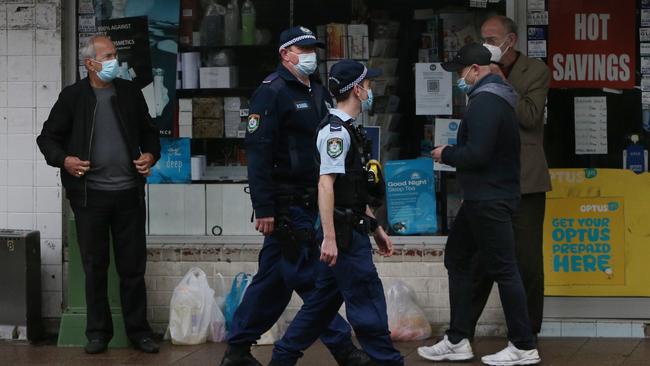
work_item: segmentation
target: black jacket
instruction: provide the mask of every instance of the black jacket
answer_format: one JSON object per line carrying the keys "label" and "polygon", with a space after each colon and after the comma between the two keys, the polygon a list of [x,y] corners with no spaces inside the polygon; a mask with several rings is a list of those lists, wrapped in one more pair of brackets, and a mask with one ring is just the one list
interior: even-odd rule
{"label": "black jacket", "polygon": [[518,97],[513,88],[496,75],[486,75],[468,93],[469,100],[465,115],[459,127],[457,145],[445,148],[442,155],[443,163],[456,167],[458,180],[465,200],[517,199],[520,195],[520,144],[519,129],[514,107],[517,103]]}
{"label": "black jacket", "polygon": [[[89,160],[94,121],[96,97],[87,77],[63,89],[60,94],[49,115],[37,140],[38,145],[48,164],[61,169],[61,180],[69,198],[85,197],[86,189],[86,179],[73,177],[64,168],[64,161],[67,156],[75,156],[82,160]],[[153,124],[143,95],[140,89],[132,82],[116,78],[113,82],[116,93],[112,100],[121,127],[121,131],[129,149],[129,154],[133,161],[138,159],[141,153],[151,153],[157,161],[160,157],[159,131]],[[144,176],[141,181],[144,186],[145,180]]]}

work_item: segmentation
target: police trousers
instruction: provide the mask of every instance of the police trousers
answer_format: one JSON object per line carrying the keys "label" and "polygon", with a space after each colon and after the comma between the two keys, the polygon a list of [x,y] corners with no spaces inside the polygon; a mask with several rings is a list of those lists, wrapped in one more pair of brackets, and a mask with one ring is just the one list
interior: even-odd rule
{"label": "police trousers", "polygon": [[[259,268],[245,293],[241,303],[235,312],[227,343],[234,346],[249,346],[257,341],[261,335],[271,328],[281,315],[288,304],[294,290],[304,300],[310,298],[315,291],[316,269],[319,262],[319,253],[314,243],[302,243],[302,249],[297,261],[293,263],[281,256],[281,246],[277,235],[273,234],[266,237],[258,260]],[[321,341],[335,354],[341,351],[349,350],[353,345],[351,338],[351,329],[348,323],[339,315],[330,319],[317,336],[321,336]],[[294,230],[313,228],[317,217],[317,212],[296,206],[291,206],[289,212]]]}
{"label": "police trousers", "polygon": [[386,303],[382,285],[372,259],[372,250],[370,241],[367,235],[354,230],[350,247],[344,251],[339,250],[336,264],[332,268],[320,261],[315,293],[304,304],[291,323],[285,336],[274,345],[273,360],[281,364],[294,365],[302,355],[302,351],[309,347],[326,327],[333,317],[338,316],[338,311],[344,301],[346,306],[346,316],[353,328],[360,344],[365,352],[379,365],[404,365],[403,356],[392,346],[387,321]]}

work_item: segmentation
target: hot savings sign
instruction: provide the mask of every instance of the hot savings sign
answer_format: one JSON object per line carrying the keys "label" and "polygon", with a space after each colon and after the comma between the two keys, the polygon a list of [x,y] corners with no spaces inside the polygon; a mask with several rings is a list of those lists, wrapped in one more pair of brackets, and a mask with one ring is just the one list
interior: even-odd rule
{"label": "hot savings sign", "polygon": [[548,62],[552,73],[551,88],[603,88],[632,89],[635,83],[636,31],[635,0],[549,0],[549,53]]}

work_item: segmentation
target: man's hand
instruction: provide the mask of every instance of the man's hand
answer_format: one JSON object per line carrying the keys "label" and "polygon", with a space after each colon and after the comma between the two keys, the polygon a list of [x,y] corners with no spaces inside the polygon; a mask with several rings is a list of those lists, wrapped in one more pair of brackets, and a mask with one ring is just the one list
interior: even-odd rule
{"label": "man's hand", "polygon": [[151,173],[150,167],[151,168],[155,161],[154,156],[150,153],[142,153],[138,160],[134,160],[133,162],[139,174],[147,178]]}
{"label": "man's hand", "polygon": [[81,161],[78,157],[74,156],[67,156],[64,161],[64,167],[67,172],[71,175],[75,177],[79,178],[83,177],[88,170],[90,170],[90,161]]}
{"label": "man's hand", "polygon": [[255,223],[255,229],[259,232],[266,236],[270,235],[273,232],[274,228],[274,217],[266,217],[262,218],[256,218]]}
{"label": "man's hand", "polygon": [[431,153],[432,157],[435,162],[440,163],[442,162],[442,153],[445,148],[450,145],[444,145],[436,147],[433,151],[432,149]]}
{"label": "man's hand", "polygon": [[507,80],[507,79],[500,67],[496,64],[494,63],[490,63],[489,68],[492,74],[500,76],[504,81]]}
{"label": "man's hand", "polygon": [[379,254],[383,256],[388,257],[393,255],[393,245],[391,240],[384,230],[380,225],[375,231],[373,235],[378,248],[379,248]]}
{"label": "man's hand", "polygon": [[328,237],[326,236],[323,241],[320,250],[321,250],[320,261],[325,263],[329,265],[329,267],[333,267],[336,263],[338,254],[338,250],[335,237]]}

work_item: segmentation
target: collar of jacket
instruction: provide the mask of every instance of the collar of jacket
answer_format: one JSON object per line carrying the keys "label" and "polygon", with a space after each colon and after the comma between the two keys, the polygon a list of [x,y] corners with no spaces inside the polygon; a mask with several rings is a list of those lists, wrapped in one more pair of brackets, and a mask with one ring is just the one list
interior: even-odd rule
{"label": "collar of jacket", "polygon": [[527,71],[529,62],[529,58],[525,55],[521,53],[519,53],[519,55],[516,61],[513,65],[508,75],[508,80],[512,80],[511,79],[514,74],[522,74],[526,72]]}
{"label": "collar of jacket", "polygon": [[488,74],[481,79],[474,85],[472,87],[468,94],[469,99],[470,97],[471,99],[473,95],[475,90],[476,90],[481,86],[485,84],[492,83],[505,84],[502,78],[499,76],[492,74]]}
{"label": "collar of jacket", "polygon": [[[281,63],[278,66],[276,71],[280,77],[282,77],[285,81],[298,83],[299,84],[303,86],[308,87],[308,86],[303,83],[298,79]],[[317,81],[317,80],[314,74],[313,74],[309,76],[310,83],[318,82]]]}

